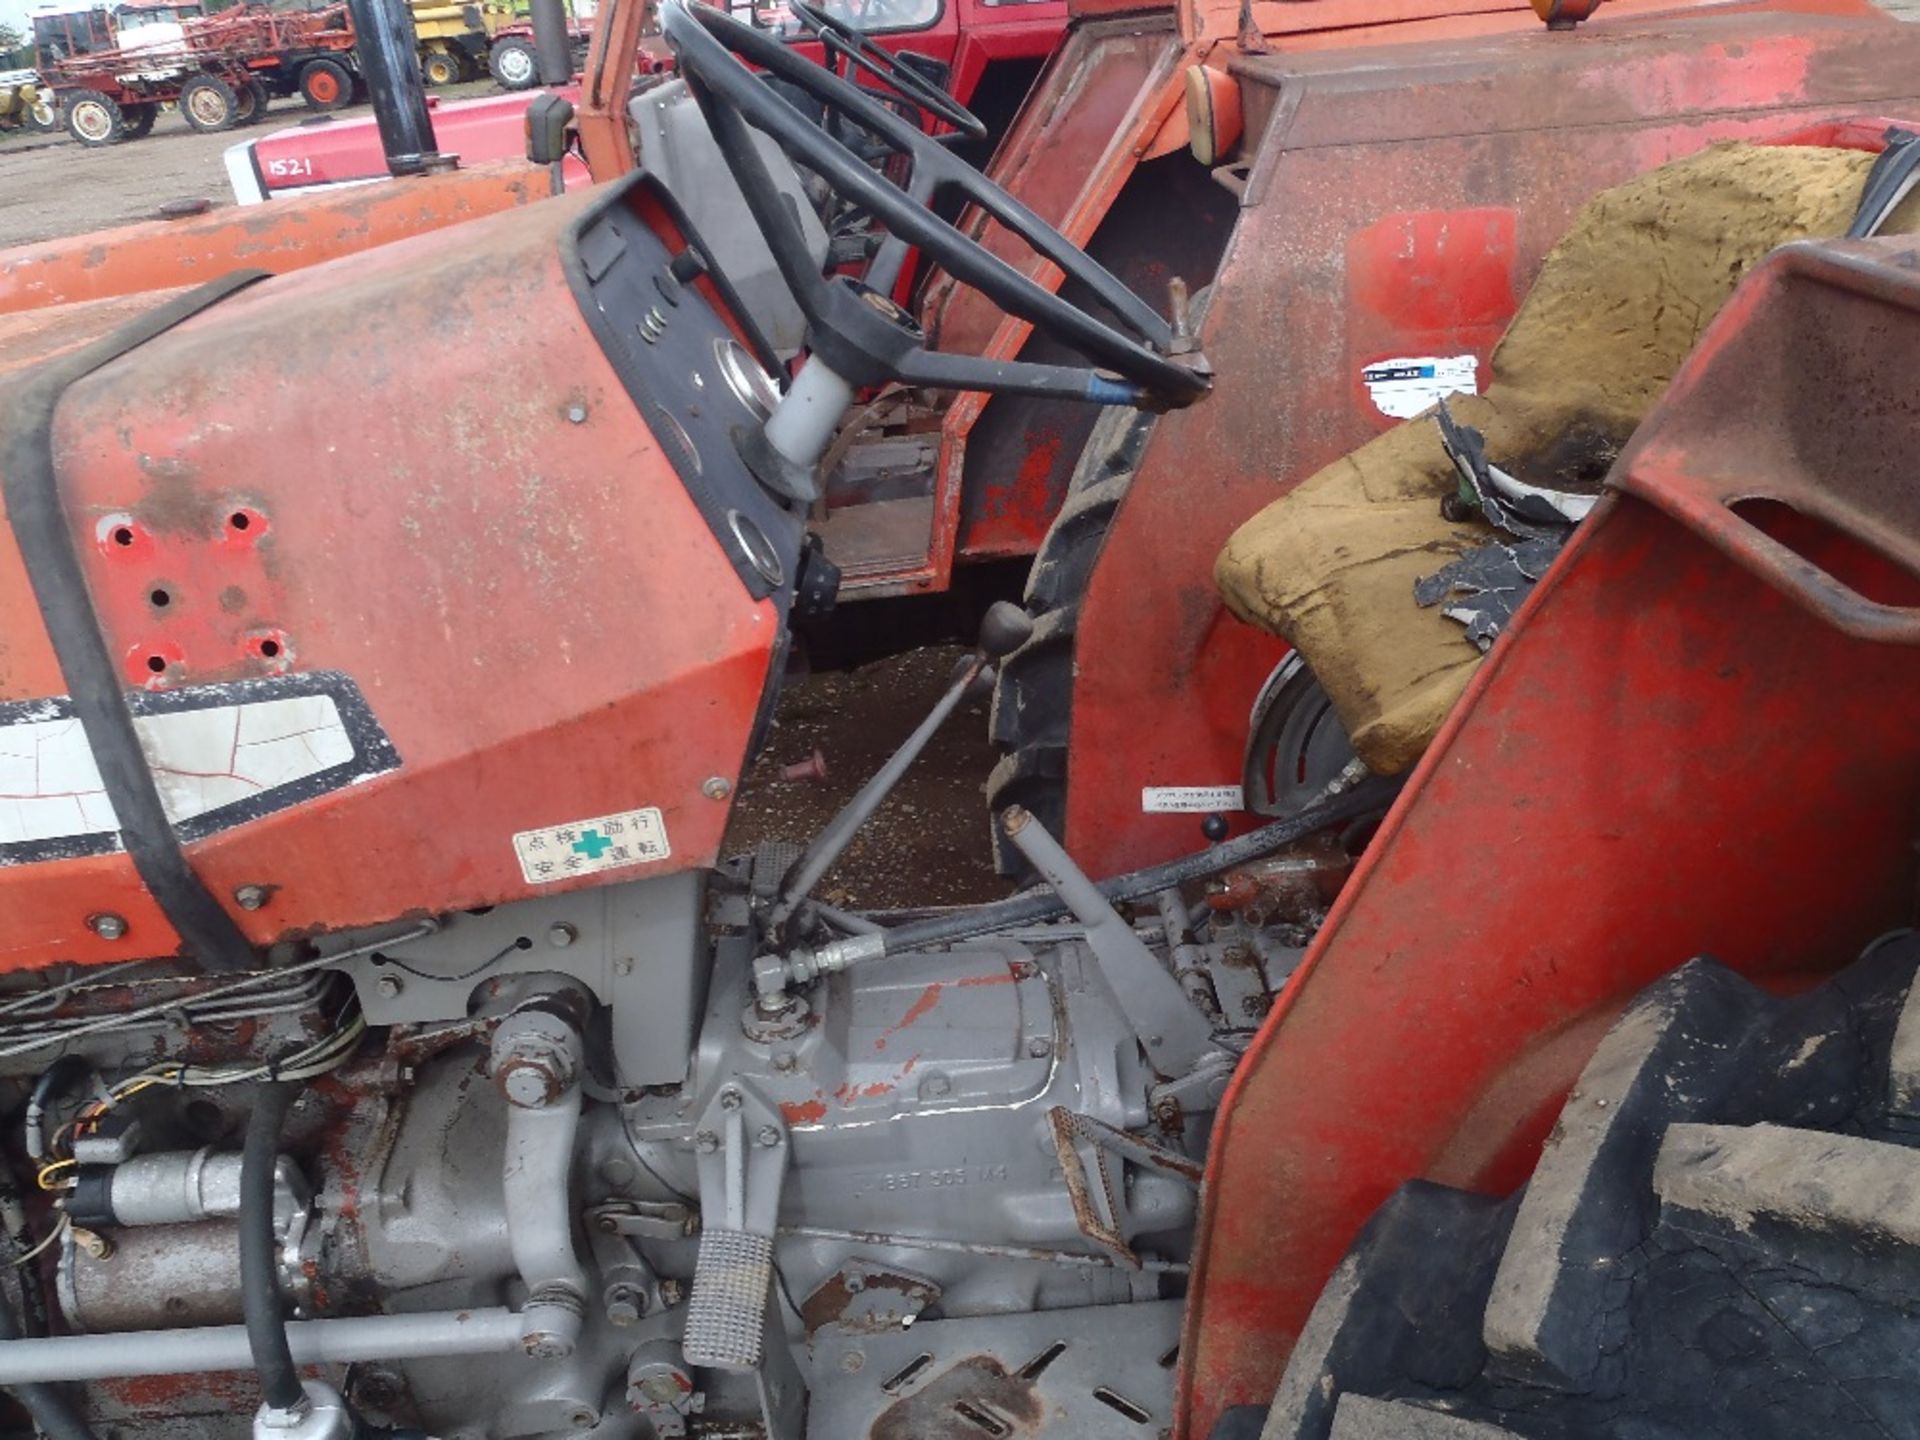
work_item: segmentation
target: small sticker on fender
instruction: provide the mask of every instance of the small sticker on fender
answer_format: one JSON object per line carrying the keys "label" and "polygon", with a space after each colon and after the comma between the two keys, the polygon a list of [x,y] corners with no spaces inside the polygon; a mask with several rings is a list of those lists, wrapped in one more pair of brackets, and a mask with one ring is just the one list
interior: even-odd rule
{"label": "small sticker on fender", "polygon": [[1382,414],[1395,419],[1410,419],[1452,394],[1477,394],[1477,357],[1470,355],[1411,357],[1380,361],[1363,367],[1362,376],[1372,402]]}
{"label": "small sticker on fender", "polygon": [[656,863],[670,858],[671,852],[662,812],[653,806],[514,834],[513,843],[526,883],[535,885],[556,882],[643,863]]}
{"label": "small sticker on fender", "polygon": [[1243,789],[1236,785],[1144,787],[1141,793],[1142,813],[1194,813],[1237,812],[1243,808]]}

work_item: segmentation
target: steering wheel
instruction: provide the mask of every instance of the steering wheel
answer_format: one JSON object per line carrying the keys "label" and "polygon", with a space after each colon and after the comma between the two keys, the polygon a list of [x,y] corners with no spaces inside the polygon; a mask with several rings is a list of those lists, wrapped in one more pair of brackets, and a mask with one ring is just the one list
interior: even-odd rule
{"label": "steering wheel", "polygon": [[[1209,391],[1210,371],[1182,335],[1119,280],[1032,211],[871,94],[702,0],[666,0],[661,12],[662,31],[784,279],[808,321],[810,352],[846,383],[859,387],[893,381],[923,387],[1064,398],[1165,410],[1191,404]],[[917,247],[947,272],[1091,362],[1085,367],[1006,361],[927,350],[920,328],[883,291],[907,249]],[[844,198],[883,222],[889,234],[869,269],[870,284],[815,269],[801,231],[753,142],[757,129]],[[932,197],[949,188],[961,193],[1093,296],[1112,323],[1049,291],[929,209]],[[806,116],[749,65],[842,113],[911,163],[911,182],[904,190]]]}
{"label": "steering wheel", "polygon": [[886,86],[908,102],[972,139],[983,140],[988,135],[984,123],[939,87],[870,39],[864,31],[803,0],[787,0],[789,10],[805,30],[821,41],[828,55],[844,57],[851,65]]}

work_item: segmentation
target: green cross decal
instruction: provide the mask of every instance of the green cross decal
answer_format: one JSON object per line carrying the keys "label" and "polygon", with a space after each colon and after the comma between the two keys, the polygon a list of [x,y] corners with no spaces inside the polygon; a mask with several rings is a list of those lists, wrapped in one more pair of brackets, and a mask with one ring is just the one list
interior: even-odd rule
{"label": "green cross decal", "polygon": [[606,850],[612,848],[614,842],[593,828],[587,828],[571,847],[574,852],[581,854],[591,861],[597,861]]}

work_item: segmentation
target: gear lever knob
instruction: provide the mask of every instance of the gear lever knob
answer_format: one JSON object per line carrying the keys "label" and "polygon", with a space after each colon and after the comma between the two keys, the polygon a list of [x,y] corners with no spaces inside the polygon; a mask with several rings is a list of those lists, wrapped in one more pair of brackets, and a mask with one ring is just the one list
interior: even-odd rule
{"label": "gear lever knob", "polygon": [[996,660],[1003,659],[1024,645],[1033,633],[1034,620],[1026,611],[1009,601],[1001,600],[990,606],[982,622],[978,647],[987,655]]}

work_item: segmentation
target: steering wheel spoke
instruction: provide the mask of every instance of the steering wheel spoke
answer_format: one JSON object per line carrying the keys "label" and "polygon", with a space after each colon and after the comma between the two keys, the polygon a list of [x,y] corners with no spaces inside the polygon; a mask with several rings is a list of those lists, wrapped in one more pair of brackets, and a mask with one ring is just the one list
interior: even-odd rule
{"label": "steering wheel spoke", "polygon": [[[661,28],[788,285],[809,322],[809,346],[833,371],[855,386],[893,380],[929,387],[1043,395],[1162,409],[1182,407],[1208,393],[1210,374],[1198,354],[1175,356],[1177,338],[1169,322],[1052,226],[865,89],[794,53],[788,46],[697,0],[666,0]],[[1093,363],[1084,368],[1017,364],[927,350],[919,327],[886,296],[911,245],[956,278]],[[887,230],[868,286],[818,273],[751,137],[756,129]],[[928,200],[951,187],[1093,296],[1106,318],[1064,299],[928,208]],[[902,189],[800,111],[749,65],[845,116],[912,162],[910,185]]]}

